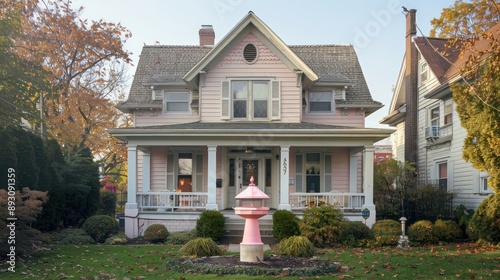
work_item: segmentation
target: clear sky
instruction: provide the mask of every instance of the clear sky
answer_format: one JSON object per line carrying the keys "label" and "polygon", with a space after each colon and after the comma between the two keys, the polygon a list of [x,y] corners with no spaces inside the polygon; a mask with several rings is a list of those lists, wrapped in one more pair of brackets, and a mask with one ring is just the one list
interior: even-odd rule
{"label": "clear sky", "polygon": [[[293,45],[337,44],[353,44],[356,51],[372,96],[376,100],[382,102],[385,106],[366,118],[366,127],[387,127],[379,124],[379,120],[388,114],[392,93],[392,89],[396,82],[404,54],[405,19],[401,6],[417,10],[417,24],[425,36],[431,30],[430,20],[439,16],[443,8],[451,6],[455,0],[304,0],[73,0],[74,7],[84,6],[82,17],[92,20],[103,20],[110,22],[120,22],[132,32],[132,36],[125,45],[126,49],[132,52],[133,64],[137,63],[143,44],[151,45],[157,42],[163,45],[199,45],[198,31],[201,25],[213,25],[216,35],[216,43],[228,33],[248,12],[252,11],[278,35],[286,44]],[[129,75],[134,75],[135,68],[131,67]]]}

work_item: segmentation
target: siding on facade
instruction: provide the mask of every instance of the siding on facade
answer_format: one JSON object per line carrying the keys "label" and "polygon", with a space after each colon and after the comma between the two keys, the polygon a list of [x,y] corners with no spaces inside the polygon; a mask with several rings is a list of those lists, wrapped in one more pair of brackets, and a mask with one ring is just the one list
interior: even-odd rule
{"label": "siding on facade", "polygon": [[[297,86],[297,79],[296,75],[253,34],[249,33],[246,37],[233,48],[223,59],[207,72],[205,80],[205,85],[200,91],[200,113],[202,122],[221,122],[221,81],[227,81],[231,79],[244,78],[242,79],[262,78],[280,81],[281,85],[281,122],[296,123],[300,122],[300,114],[301,104],[300,87]],[[244,46],[249,43],[254,43],[258,49],[258,58],[256,62],[252,64],[246,63],[243,58],[242,53]]]}

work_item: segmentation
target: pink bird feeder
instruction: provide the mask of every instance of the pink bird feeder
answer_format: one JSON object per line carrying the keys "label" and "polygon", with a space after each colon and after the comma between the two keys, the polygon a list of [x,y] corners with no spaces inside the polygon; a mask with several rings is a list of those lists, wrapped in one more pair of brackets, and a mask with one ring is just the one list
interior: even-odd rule
{"label": "pink bird feeder", "polygon": [[240,244],[240,262],[260,262],[263,258],[263,248],[264,244],[262,243],[258,219],[268,214],[269,207],[263,207],[264,199],[269,199],[269,197],[257,187],[255,185],[253,176],[252,176],[248,187],[234,198],[240,201],[239,207],[235,207],[235,214],[245,218],[245,225],[242,242]]}

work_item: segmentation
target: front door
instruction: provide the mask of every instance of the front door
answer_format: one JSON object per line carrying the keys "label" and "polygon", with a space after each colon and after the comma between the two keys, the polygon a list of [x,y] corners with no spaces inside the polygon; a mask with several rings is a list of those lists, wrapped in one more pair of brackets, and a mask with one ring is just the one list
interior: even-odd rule
{"label": "front door", "polygon": [[[227,204],[228,208],[237,207],[237,201],[233,198],[247,188],[250,183],[250,180],[253,175],[255,185],[262,191],[266,193],[271,198],[272,188],[271,160],[268,157],[260,155],[245,155],[243,156],[237,156],[234,158],[230,158],[229,163],[229,180]],[[270,199],[264,202],[267,207],[272,204]]]}

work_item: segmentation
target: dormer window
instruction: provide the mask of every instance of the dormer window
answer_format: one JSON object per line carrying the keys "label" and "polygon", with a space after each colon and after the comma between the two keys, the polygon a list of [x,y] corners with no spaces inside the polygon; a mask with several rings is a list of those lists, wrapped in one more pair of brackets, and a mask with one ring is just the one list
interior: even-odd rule
{"label": "dormer window", "polygon": [[246,62],[250,64],[255,62],[257,58],[257,48],[254,44],[250,43],[246,45],[243,50],[243,56]]}
{"label": "dormer window", "polygon": [[312,91],[308,93],[308,111],[312,113],[333,113],[335,106],[334,91]]}
{"label": "dormer window", "polygon": [[185,112],[189,112],[190,108],[189,106],[190,98],[190,93],[188,92],[166,92],[164,96],[164,102],[163,109],[164,113]]}

